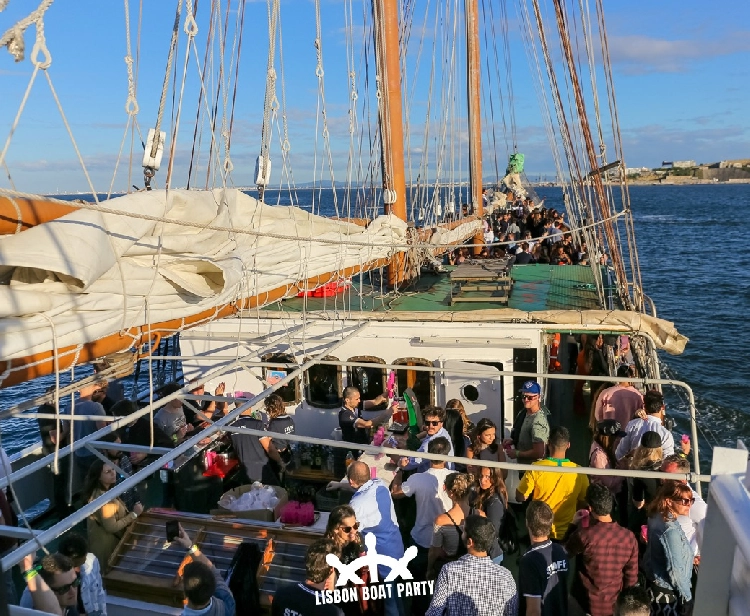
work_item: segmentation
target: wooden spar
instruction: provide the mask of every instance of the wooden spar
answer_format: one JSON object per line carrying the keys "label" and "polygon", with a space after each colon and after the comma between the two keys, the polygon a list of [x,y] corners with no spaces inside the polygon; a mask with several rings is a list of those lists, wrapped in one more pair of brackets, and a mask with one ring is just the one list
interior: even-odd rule
{"label": "wooden spar", "polygon": [[[373,0],[373,12],[376,67],[380,94],[379,117],[381,140],[382,173],[385,214],[390,213],[405,221],[407,221],[402,105],[400,54],[398,14],[398,0]],[[397,286],[404,278],[404,253],[397,253],[388,269],[388,281],[390,286]]]}
{"label": "wooden spar", "polygon": [[69,205],[63,205],[57,202],[39,199],[30,199],[22,197],[16,197],[0,196],[0,235],[11,235],[64,216],[79,209],[73,204]]}
{"label": "wooden spar", "polygon": [[[354,266],[335,272],[330,272],[290,285],[277,288],[233,303],[207,310],[187,317],[130,328],[123,333],[119,332],[85,344],[65,347],[58,350],[58,370],[66,370],[75,365],[79,365],[94,361],[106,356],[144,346],[150,342],[153,347],[163,337],[169,337],[185,329],[235,314],[241,310],[261,307],[286,297],[293,296],[300,292],[313,289],[340,278],[350,277],[364,271],[390,266],[392,260],[380,259],[366,263],[361,268]],[[0,389],[54,373],[55,368],[52,350],[0,363],[0,374],[8,373],[0,381]],[[473,221],[473,217],[439,225],[441,230],[451,230]],[[429,229],[420,229],[417,236],[418,241],[428,243],[433,231]],[[440,254],[450,248],[437,245],[433,250],[433,254]]]}
{"label": "wooden spar", "polygon": [[[478,0],[465,0],[467,47],[467,79],[468,101],[469,147],[470,182],[474,213],[481,219],[483,215],[481,122],[480,103],[480,54],[478,8]],[[475,245],[473,251],[475,255],[480,255],[484,238],[481,228],[474,237],[473,241]]]}
{"label": "wooden spar", "polygon": [[[361,272],[384,267],[390,263],[390,259],[378,259],[359,266],[354,266],[316,276],[303,281],[279,287],[234,303],[206,310],[191,316],[131,328],[123,332],[118,332],[89,343],[65,347],[58,350],[58,366],[60,371],[135,347],[139,348],[151,341],[154,348],[162,337],[171,336],[188,327],[199,325],[213,320],[233,315],[241,310],[259,307],[310,289],[316,288],[334,280],[353,276]],[[46,351],[0,363],[0,374],[7,371],[7,375],[0,382],[0,389],[53,373],[55,369],[53,351]]]}

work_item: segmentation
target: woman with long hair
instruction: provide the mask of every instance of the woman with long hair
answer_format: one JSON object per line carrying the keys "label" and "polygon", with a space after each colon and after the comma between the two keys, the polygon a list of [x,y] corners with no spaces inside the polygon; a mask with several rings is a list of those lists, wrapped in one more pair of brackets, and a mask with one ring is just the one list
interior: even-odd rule
{"label": "woman with long hair", "polygon": [[433,530],[433,536],[428,555],[428,579],[435,579],[444,563],[455,560],[466,553],[466,548],[462,541],[463,524],[466,517],[470,512],[469,500],[474,482],[472,475],[465,473],[452,473],[445,478],[445,489],[452,503],[451,509],[436,518]]}
{"label": "woman with long hair", "polygon": [[[109,559],[126,530],[144,510],[140,501],[134,504],[132,511],[128,510],[125,504],[119,497],[115,497],[88,518],[87,523],[88,537],[92,552],[99,560],[102,567],[106,570]],[[98,459],[93,462],[87,474],[83,490],[83,496],[84,502],[89,503],[103,495],[117,483],[117,475],[113,466]]]}
{"label": "woman with long hair", "polygon": [[364,550],[364,543],[361,535],[359,532],[359,524],[356,519],[356,515],[352,507],[348,505],[339,505],[330,512],[328,521],[324,537],[333,540],[341,553],[341,562],[347,564],[359,557]]}
{"label": "woman with long hair", "polygon": [[[324,536],[334,542],[341,553],[340,559],[343,564],[349,564],[366,553],[363,537],[359,532],[359,524],[356,519],[356,513],[350,505],[339,505],[330,512]],[[355,603],[344,603],[340,605],[346,616],[360,616],[364,614],[370,614],[379,613],[375,601],[363,599],[362,593],[358,591],[359,601]],[[357,572],[366,587],[370,581],[369,570],[365,566]]]}
{"label": "woman with long hair", "polygon": [[[286,435],[295,433],[295,426],[293,418],[286,413],[286,407],[282,397],[276,394],[271,394],[264,399],[265,411],[269,418],[267,430],[270,432]],[[280,455],[282,460],[286,463],[291,462],[291,453],[289,449],[289,442],[281,438],[273,438],[272,441]],[[274,469],[278,474],[282,469],[271,459]]]}
{"label": "woman with long hair", "polygon": [[[497,441],[497,428],[494,422],[487,418],[482,418],[478,422],[474,431],[471,445],[467,452],[467,458],[491,461],[507,462],[507,460],[504,450]],[[500,470],[503,481],[507,476],[507,470]],[[473,473],[477,467],[470,467],[469,470]]]}
{"label": "woman with long hair", "polygon": [[[607,419],[596,424],[593,441],[589,453],[589,466],[593,468],[606,469],[619,469],[615,452],[617,445],[624,434],[618,421],[611,419]],[[589,478],[592,483],[598,483],[608,488],[613,495],[616,503],[619,516],[619,521],[622,526],[628,526],[628,490],[625,484],[625,479],[619,476],[614,475],[610,476],[593,476]]]}
{"label": "woman with long hair", "polygon": [[463,422],[463,434],[469,437],[474,428],[474,424],[469,419],[466,413],[463,403],[458,399],[449,399],[445,406],[446,411],[453,409],[457,410],[461,415]]}
{"label": "woman with long hair", "polygon": [[[661,485],[658,479],[637,477],[639,478],[629,479],[628,483],[631,501],[628,513],[628,528],[637,534],[642,525],[646,524],[648,507],[654,499]],[[629,462],[630,470],[659,471],[663,460],[663,451],[661,445],[661,438],[659,434],[653,431],[648,431],[643,434],[640,445],[635,449]]]}
{"label": "woman with long hair", "polygon": [[[617,469],[617,460],[615,454],[616,446],[623,434],[620,423],[615,420],[610,419],[597,423],[589,455],[589,466],[593,468],[606,469]],[[593,476],[590,481],[604,485],[615,495],[621,492],[624,480],[621,476]]]}
{"label": "woman with long hair", "polygon": [[499,543],[499,536],[508,506],[508,493],[500,469],[485,467],[477,467],[474,474],[477,487],[473,504],[474,509],[483,513],[492,523],[495,528],[495,541],[488,554],[495,563],[500,564],[503,560],[504,555]]}
{"label": "woman with long hair", "polygon": [[660,488],[649,508],[647,548],[643,559],[643,568],[648,584],[648,590],[651,601],[651,614],[662,616],[682,616],[690,613],[692,598],[691,582],[694,560],[694,554],[689,542],[677,520],[678,516],[689,516],[691,506],[695,501],[691,488],[687,485],[678,481],[668,480]]}

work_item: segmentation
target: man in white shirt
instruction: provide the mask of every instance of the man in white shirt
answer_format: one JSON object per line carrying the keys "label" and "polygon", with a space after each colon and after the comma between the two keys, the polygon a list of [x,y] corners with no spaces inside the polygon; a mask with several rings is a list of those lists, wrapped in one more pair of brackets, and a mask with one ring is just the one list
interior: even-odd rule
{"label": "man in white shirt", "polygon": [[671,432],[662,425],[665,413],[665,408],[663,396],[658,390],[649,390],[644,397],[644,408],[647,415],[644,419],[638,417],[630,421],[625,428],[626,434],[619,443],[616,450],[616,456],[619,461],[640,444],[643,434],[649,431],[657,432],[661,438],[663,455],[668,456],[674,454],[674,440]]}
{"label": "man in white shirt", "polygon": [[[347,474],[350,486],[356,490],[350,502],[360,526],[360,532],[364,536],[371,532],[375,537],[377,553],[399,560],[404,556],[404,549],[393,502],[387,485],[381,479],[371,479],[369,465],[356,460],[349,467]],[[403,605],[394,588],[384,603],[384,616],[405,616]],[[391,570],[388,566],[378,565],[378,572],[381,583]]]}
{"label": "man in white shirt", "polygon": [[[412,474],[404,483],[401,470],[398,472],[391,486],[391,491],[393,498],[400,498],[408,496],[414,496],[416,501],[416,517],[415,524],[411,532],[411,537],[420,552],[424,551],[425,563],[428,551],[432,541],[433,527],[436,518],[452,507],[452,503],[444,488],[445,478],[454,471],[446,469],[445,461],[431,461],[431,467],[427,471]],[[450,442],[444,437],[438,437],[429,442],[427,452],[433,454],[448,455],[450,448]]]}

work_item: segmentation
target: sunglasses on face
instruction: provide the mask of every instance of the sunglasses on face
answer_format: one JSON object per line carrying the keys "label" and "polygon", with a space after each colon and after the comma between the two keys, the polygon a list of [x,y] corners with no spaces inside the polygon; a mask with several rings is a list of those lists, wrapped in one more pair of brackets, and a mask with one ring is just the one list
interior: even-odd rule
{"label": "sunglasses on face", "polygon": [[70,591],[72,587],[73,588],[78,588],[81,583],[80,578],[76,577],[74,581],[68,584],[58,587],[49,587],[56,595],[63,595]]}
{"label": "sunglasses on face", "polygon": [[688,506],[686,505],[691,505],[695,503],[695,499],[694,497],[692,498],[676,498],[672,499],[673,502],[682,504],[683,505]]}
{"label": "sunglasses on face", "polygon": [[352,530],[356,531],[358,530],[360,526],[359,522],[357,522],[352,526],[342,526],[340,527],[342,531],[346,534],[348,534],[352,532]]}
{"label": "sunglasses on face", "polygon": [[538,395],[523,395],[523,399],[526,400],[532,400],[538,397]]}
{"label": "sunglasses on face", "polygon": [[439,420],[435,421],[425,421],[425,425],[430,426],[437,426],[441,424],[442,422]]}

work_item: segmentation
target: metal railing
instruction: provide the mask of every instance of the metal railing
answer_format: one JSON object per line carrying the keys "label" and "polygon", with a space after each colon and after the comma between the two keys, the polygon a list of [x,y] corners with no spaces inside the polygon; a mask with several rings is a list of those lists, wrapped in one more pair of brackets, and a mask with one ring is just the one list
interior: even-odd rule
{"label": "metal railing", "polygon": [[[161,469],[169,462],[188,452],[204,438],[220,431],[262,436],[264,432],[228,425],[241,414],[263,401],[268,395],[303,375],[310,368],[316,365],[359,366],[401,370],[407,369],[402,365],[335,361],[312,358],[260,394],[245,402],[171,450],[120,445],[100,441],[102,437],[114,430],[129,424],[177,398],[184,400],[204,400],[235,401],[227,396],[197,395],[188,392],[193,386],[188,386],[153,403],[128,416],[114,420],[107,426],[59,450],[57,457],[69,455],[79,447],[129,450],[160,454],[159,458],[112,488],[104,495],[88,504],[4,557],[1,562],[2,569],[6,570],[37,549],[85,519],[114,498]],[[695,472],[682,475],[637,471],[626,471],[580,467],[536,467],[543,472],[580,473],[595,476],[681,478],[690,481],[708,481],[709,477],[700,475],[698,464]],[[382,448],[298,435],[286,435],[285,440],[347,449],[352,447],[373,453],[391,455],[404,455],[405,450]],[[456,461],[475,466],[485,466],[526,472],[530,466],[509,462],[491,462],[420,453],[419,457],[432,460]],[[498,376],[518,376],[544,379],[609,381],[616,382],[630,380],[607,377],[583,377],[572,375],[498,371]],[[45,468],[55,462],[56,455],[52,453],[0,480],[0,487]],[[218,377],[241,366],[247,369],[256,367],[256,363],[241,360],[232,362],[205,376],[206,380]],[[661,379],[640,379],[645,384],[668,384],[682,386],[687,390],[692,403],[692,392],[687,384],[677,381]],[[367,326],[367,322],[328,347],[324,354],[329,354]],[[409,370],[432,372],[445,371],[443,367],[427,366],[407,366]],[[449,373],[475,377],[474,371],[454,368]],[[694,422],[694,404],[691,415]],[[693,442],[697,444],[697,433]]]}

